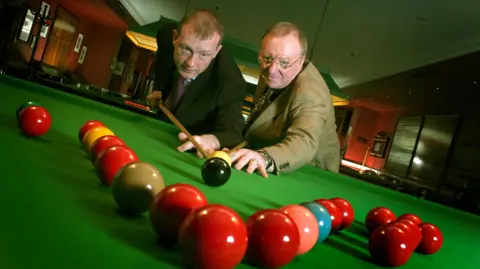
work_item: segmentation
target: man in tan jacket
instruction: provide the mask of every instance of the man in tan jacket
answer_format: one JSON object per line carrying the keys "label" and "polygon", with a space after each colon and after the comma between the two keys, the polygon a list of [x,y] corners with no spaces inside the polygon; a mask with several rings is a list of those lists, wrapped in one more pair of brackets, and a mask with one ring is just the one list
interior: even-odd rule
{"label": "man in tan jacket", "polygon": [[340,161],[340,148],[336,129],[334,109],[329,90],[323,78],[314,65],[306,60],[307,40],[303,32],[296,26],[287,22],[281,22],[276,24],[267,30],[262,40],[259,56],[261,73],[254,100],[254,107],[246,124],[244,135],[249,144],[249,148],[241,149],[232,155],[232,161],[235,169],[242,169],[247,165],[247,173],[253,173],[256,169],[263,177],[268,177],[268,173],[279,174],[293,171],[309,163],[327,171],[338,172]]}

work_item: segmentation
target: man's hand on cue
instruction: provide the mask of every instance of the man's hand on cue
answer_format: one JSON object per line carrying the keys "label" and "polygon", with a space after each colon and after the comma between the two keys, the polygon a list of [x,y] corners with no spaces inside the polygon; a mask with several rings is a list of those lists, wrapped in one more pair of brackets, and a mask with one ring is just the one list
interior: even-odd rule
{"label": "man's hand on cue", "polygon": [[[212,155],[215,151],[219,149],[220,145],[219,141],[218,140],[214,135],[209,134],[205,135],[197,136],[193,136],[193,137],[196,141],[208,155]],[[179,140],[183,143],[183,144],[177,148],[178,151],[183,152],[190,150],[195,148],[194,144],[188,140],[188,138],[186,134],[182,132],[178,135]],[[197,150],[196,154],[199,159],[205,158],[209,156],[202,156],[202,154]]]}
{"label": "man's hand on cue", "polygon": [[152,107],[158,107],[159,103],[162,99],[162,92],[157,90],[156,91],[152,91],[146,98],[147,104]]}

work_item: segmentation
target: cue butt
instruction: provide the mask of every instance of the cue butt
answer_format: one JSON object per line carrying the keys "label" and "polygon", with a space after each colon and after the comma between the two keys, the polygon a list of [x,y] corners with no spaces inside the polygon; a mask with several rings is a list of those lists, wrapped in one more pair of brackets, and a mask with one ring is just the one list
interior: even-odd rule
{"label": "cue butt", "polygon": [[243,141],[243,142],[236,146],[231,150],[229,151],[229,155],[231,155],[237,151],[243,148],[248,145],[248,142],[247,141]]}
{"label": "cue butt", "polygon": [[162,102],[159,102],[159,107],[162,111],[174,124],[178,128],[184,133],[186,134],[188,139],[203,156],[204,158],[208,158],[209,156],[198,143],[186,129],[175,117]]}

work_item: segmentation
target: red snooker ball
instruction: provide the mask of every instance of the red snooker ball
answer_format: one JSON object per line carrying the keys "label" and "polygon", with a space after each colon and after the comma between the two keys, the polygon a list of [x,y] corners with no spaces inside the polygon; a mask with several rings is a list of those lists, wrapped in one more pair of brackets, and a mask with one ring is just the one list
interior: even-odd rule
{"label": "red snooker ball", "polygon": [[300,245],[300,236],[294,220],[284,213],[276,209],[265,209],[257,212],[250,216],[247,221],[248,239],[248,245],[246,257],[249,263],[260,268],[279,268],[288,264],[297,256],[298,249]]}
{"label": "red snooker ball", "polygon": [[101,183],[107,186],[111,186],[113,182],[114,177],[121,168],[128,164],[139,160],[136,154],[133,150],[126,146],[113,146],[103,151],[99,156],[96,163],[96,167],[97,173],[100,179]]}
{"label": "red snooker ball", "polygon": [[52,122],[51,116],[49,112],[45,108],[38,106],[29,106],[21,111],[19,118],[20,118],[19,123],[20,128],[23,133],[29,136],[36,137],[41,136],[48,132],[51,126]]}
{"label": "red snooker ball", "polygon": [[422,223],[422,221],[417,215],[408,213],[406,214],[404,214],[398,217],[398,220],[403,220],[405,219],[410,220],[416,224],[418,225]]}
{"label": "red snooker ball", "polygon": [[214,269],[231,269],[239,265],[246,253],[248,238],[246,225],[238,214],[233,210],[223,205],[212,204],[198,208],[193,212],[187,216],[180,229],[178,243],[182,259],[186,266],[190,268]]}
{"label": "red snooker ball", "polygon": [[418,225],[413,222],[412,221],[407,219],[399,220],[398,219],[394,222],[398,222],[403,223],[409,226],[412,239],[412,246],[415,250],[417,248],[421,240],[421,230]]}
{"label": "red snooker ball", "polygon": [[338,207],[331,201],[327,199],[316,199],[315,202],[325,207],[329,214],[332,222],[331,227],[331,232],[336,231],[340,229],[342,222],[342,213]]}
{"label": "red snooker ball", "polygon": [[405,232],[409,243],[408,242],[407,247],[409,247],[412,252],[414,252],[417,246],[419,241],[418,242],[419,237],[414,237],[419,235],[417,234],[415,234],[414,229],[413,227],[406,223],[401,221],[395,221],[390,223],[387,225],[397,227],[401,229]]}
{"label": "red snooker ball", "polygon": [[90,155],[92,164],[96,164],[95,163],[97,159],[100,154],[101,153],[108,148],[114,146],[124,146],[125,144],[123,140],[117,136],[113,135],[107,135],[97,139],[92,145]]}
{"label": "red snooker ball", "polygon": [[153,203],[150,205],[149,218],[151,226],[158,236],[160,242],[164,245],[173,245],[177,243],[178,236],[181,225],[187,216],[196,209],[207,205],[208,203],[207,199],[203,193],[192,185],[187,184],[177,183],[168,186],[156,195]]}
{"label": "red snooker ball", "polygon": [[435,253],[439,251],[443,244],[443,237],[442,233],[438,227],[433,224],[429,223],[420,223],[419,227],[421,231],[421,240],[416,250],[416,252],[423,254],[430,255]]}
{"label": "red snooker ball", "polygon": [[365,226],[369,233],[373,232],[375,229],[379,227],[389,223],[395,220],[397,218],[396,217],[392,210],[389,209],[384,207],[376,207],[369,211],[366,217],[365,222]]}
{"label": "red snooker ball", "polygon": [[84,135],[91,129],[98,127],[102,127],[106,126],[101,122],[96,120],[90,120],[83,124],[79,130],[78,135],[79,142],[82,143]]}
{"label": "red snooker ball", "polygon": [[339,209],[341,213],[342,217],[341,225],[339,229],[339,230],[343,230],[349,228],[352,224],[354,220],[354,211],[352,205],[346,200],[345,199],[336,197],[336,198],[329,199],[339,208]]}
{"label": "red snooker ball", "polygon": [[369,239],[369,251],[373,260],[381,266],[391,267],[400,266],[408,262],[413,252],[412,248],[409,244],[410,242],[407,233],[401,228],[397,226],[389,224],[378,228],[372,233]]}

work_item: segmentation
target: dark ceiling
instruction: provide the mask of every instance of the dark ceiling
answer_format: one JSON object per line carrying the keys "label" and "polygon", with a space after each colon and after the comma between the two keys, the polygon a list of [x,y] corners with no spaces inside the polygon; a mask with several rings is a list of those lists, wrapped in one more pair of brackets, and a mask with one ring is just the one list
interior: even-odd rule
{"label": "dark ceiling", "polygon": [[478,102],[480,97],[480,52],[472,54],[409,71],[358,85],[349,87],[341,90],[350,95],[352,106],[364,106],[381,112],[394,111],[400,111],[413,114],[418,113],[442,113],[452,111],[458,111],[458,108],[464,107],[470,103]]}

